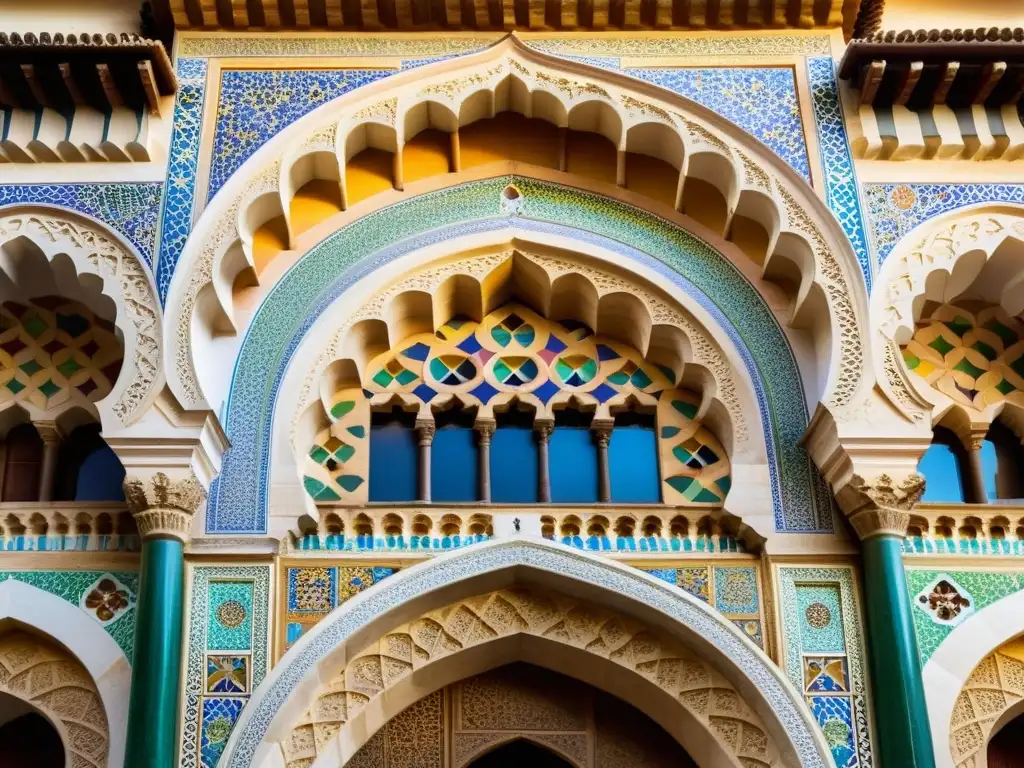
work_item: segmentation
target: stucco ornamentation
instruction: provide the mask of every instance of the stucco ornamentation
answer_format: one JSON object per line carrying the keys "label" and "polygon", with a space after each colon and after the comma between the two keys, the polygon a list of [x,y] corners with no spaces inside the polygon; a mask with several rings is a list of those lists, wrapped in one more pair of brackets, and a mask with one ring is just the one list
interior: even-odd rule
{"label": "stucco ornamentation", "polygon": [[205,499],[206,492],[194,475],[172,479],[160,471],[149,477],[128,476],[124,482],[125,497],[138,525],[142,538],[169,537],[187,541],[191,530],[192,518]]}

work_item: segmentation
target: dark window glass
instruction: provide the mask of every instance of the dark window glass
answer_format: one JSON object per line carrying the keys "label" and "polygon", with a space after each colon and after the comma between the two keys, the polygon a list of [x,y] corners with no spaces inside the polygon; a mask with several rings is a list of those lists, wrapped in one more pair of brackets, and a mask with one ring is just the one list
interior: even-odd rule
{"label": "dark window glass", "polygon": [[478,488],[478,463],[476,434],[474,428],[475,409],[471,411],[453,409],[448,411],[434,413],[436,429],[431,448],[431,501],[444,502],[468,502],[477,500]]}
{"label": "dark window glass", "polygon": [[660,503],[660,485],[654,415],[627,412],[617,416],[609,445],[609,466],[611,501],[621,503]]}
{"label": "dark window glass", "polygon": [[372,414],[370,436],[370,477],[369,500],[375,502],[410,501],[417,499],[418,461],[418,444],[415,428],[415,413],[407,413],[396,408],[389,412],[376,412]]}
{"label": "dark window glass", "polygon": [[43,448],[43,442],[34,426],[30,422],[16,426],[8,432],[6,443],[6,452],[2,495],[3,501],[37,501],[39,497],[39,486]]}
{"label": "dark window glass", "polygon": [[574,409],[564,409],[555,413],[555,427],[549,441],[549,469],[551,484],[551,496],[553,503],[598,502],[598,458],[597,447],[590,429],[592,416]]}
{"label": "dark window glass", "polygon": [[533,430],[534,413],[520,411],[513,406],[506,413],[496,414],[496,428],[491,443],[490,464],[492,501],[498,503],[526,503],[538,501],[538,469],[537,446]]}
{"label": "dark window glass", "polygon": [[61,443],[54,493],[55,500],[102,501],[123,501],[123,482],[126,472],[117,456],[100,436],[100,424],[89,424],[76,428]]}

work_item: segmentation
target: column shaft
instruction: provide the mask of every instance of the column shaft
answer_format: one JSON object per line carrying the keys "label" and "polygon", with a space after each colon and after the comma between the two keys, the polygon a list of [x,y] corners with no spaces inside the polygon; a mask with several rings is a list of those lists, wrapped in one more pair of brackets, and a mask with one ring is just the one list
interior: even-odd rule
{"label": "column shaft", "polygon": [[478,423],[476,427],[479,436],[478,449],[478,468],[479,500],[483,502],[491,502],[490,454],[491,440],[493,435],[494,427],[493,422]]}
{"label": "column shaft", "polygon": [[133,768],[170,768],[174,763],[177,748],[179,696],[183,610],[183,543],[173,538],[151,538],[143,541],[132,673],[125,766]]}
{"label": "column shaft", "polygon": [[38,497],[39,501],[52,501],[54,494],[54,488],[60,445],[60,435],[54,422],[38,423],[35,426],[44,444],[39,480]]}
{"label": "column shaft", "polygon": [[980,443],[978,447],[968,447],[967,452],[967,476],[966,481],[968,497],[966,500],[971,503],[988,504],[989,500],[985,485],[982,453]]}
{"label": "column shaft", "polygon": [[431,502],[431,450],[432,442],[435,432],[435,425],[433,421],[422,420],[415,423],[418,436],[419,453],[418,464],[418,501]]}
{"label": "column shaft", "polygon": [[863,542],[869,651],[873,683],[873,699],[879,746],[878,763],[883,766],[903,766],[917,768],[935,768],[935,764],[921,673],[920,659],[911,612],[911,605],[903,563],[901,539],[896,535],[885,533],[867,537]]}
{"label": "column shaft", "polygon": [[535,423],[535,428],[538,444],[538,501],[542,503],[550,503],[552,499],[551,494],[550,465],[549,443],[554,427],[553,422],[543,422]]}
{"label": "column shaft", "polygon": [[598,485],[599,501],[606,503],[611,501],[610,467],[608,450],[613,423],[595,423],[591,426],[598,450]]}

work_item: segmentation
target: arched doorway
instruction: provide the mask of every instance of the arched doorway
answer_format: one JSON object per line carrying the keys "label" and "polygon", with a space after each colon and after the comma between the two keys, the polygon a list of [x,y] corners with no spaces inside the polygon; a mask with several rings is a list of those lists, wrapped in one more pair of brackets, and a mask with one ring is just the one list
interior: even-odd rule
{"label": "arched doorway", "polygon": [[551,752],[523,739],[519,739],[490,752],[471,763],[471,768],[515,768],[519,766],[530,766],[534,768],[572,768],[570,763]]}
{"label": "arched doorway", "polygon": [[60,735],[52,723],[27,702],[12,695],[0,692],[0,768],[65,768],[64,747]]}
{"label": "arched doorway", "polygon": [[1024,714],[1020,714],[1008,722],[990,740],[987,749],[988,768],[1013,768],[1020,765],[1021,757],[1024,753]]}

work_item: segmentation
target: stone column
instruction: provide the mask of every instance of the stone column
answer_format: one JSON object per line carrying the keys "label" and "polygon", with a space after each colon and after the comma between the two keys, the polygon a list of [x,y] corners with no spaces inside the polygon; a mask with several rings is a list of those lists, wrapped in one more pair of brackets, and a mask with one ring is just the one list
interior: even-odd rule
{"label": "stone column", "polygon": [[418,437],[419,452],[418,471],[418,501],[431,502],[431,448],[436,428],[434,420],[418,419],[415,425]]}
{"label": "stone column", "polygon": [[972,430],[963,441],[966,454],[966,464],[964,471],[966,475],[964,479],[965,501],[969,503],[988,504],[989,500],[985,482],[982,454],[982,445],[987,435],[987,427],[984,431]]}
{"label": "stone column", "polygon": [[61,435],[55,421],[43,421],[33,423],[44,444],[39,482],[38,501],[53,501],[54,487],[61,440]]}
{"label": "stone column", "polygon": [[912,608],[903,564],[902,547],[910,517],[910,511],[924,491],[924,477],[914,474],[896,486],[888,476],[882,475],[870,484],[855,476],[851,484],[861,493],[866,503],[850,515],[850,521],[862,541],[867,621],[866,639],[869,645],[874,706],[879,745],[878,764],[886,766],[913,766],[917,768],[935,768],[918,648],[912,617]]}
{"label": "stone column", "polygon": [[593,436],[598,448],[598,472],[599,502],[611,502],[610,466],[608,452],[611,434],[614,427],[614,421],[605,419],[599,420],[595,419],[592,423],[591,428]]}
{"label": "stone column", "polygon": [[166,768],[173,764],[177,749],[183,622],[184,543],[189,539],[193,516],[205,499],[205,491],[192,473],[173,479],[161,472],[146,476],[127,476],[124,483],[125,496],[143,539],[131,685],[125,765],[134,768]]}
{"label": "stone column", "polygon": [[554,420],[542,419],[534,419],[534,429],[537,436],[538,446],[538,501],[542,503],[551,503],[550,465],[549,452],[549,441],[554,429]]}
{"label": "stone column", "polygon": [[478,467],[479,501],[490,502],[491,498],[490,453],[491,442],[495,428],[495,422],[492,418],[487,420],[477,420],[474,426],[478,434]]}

